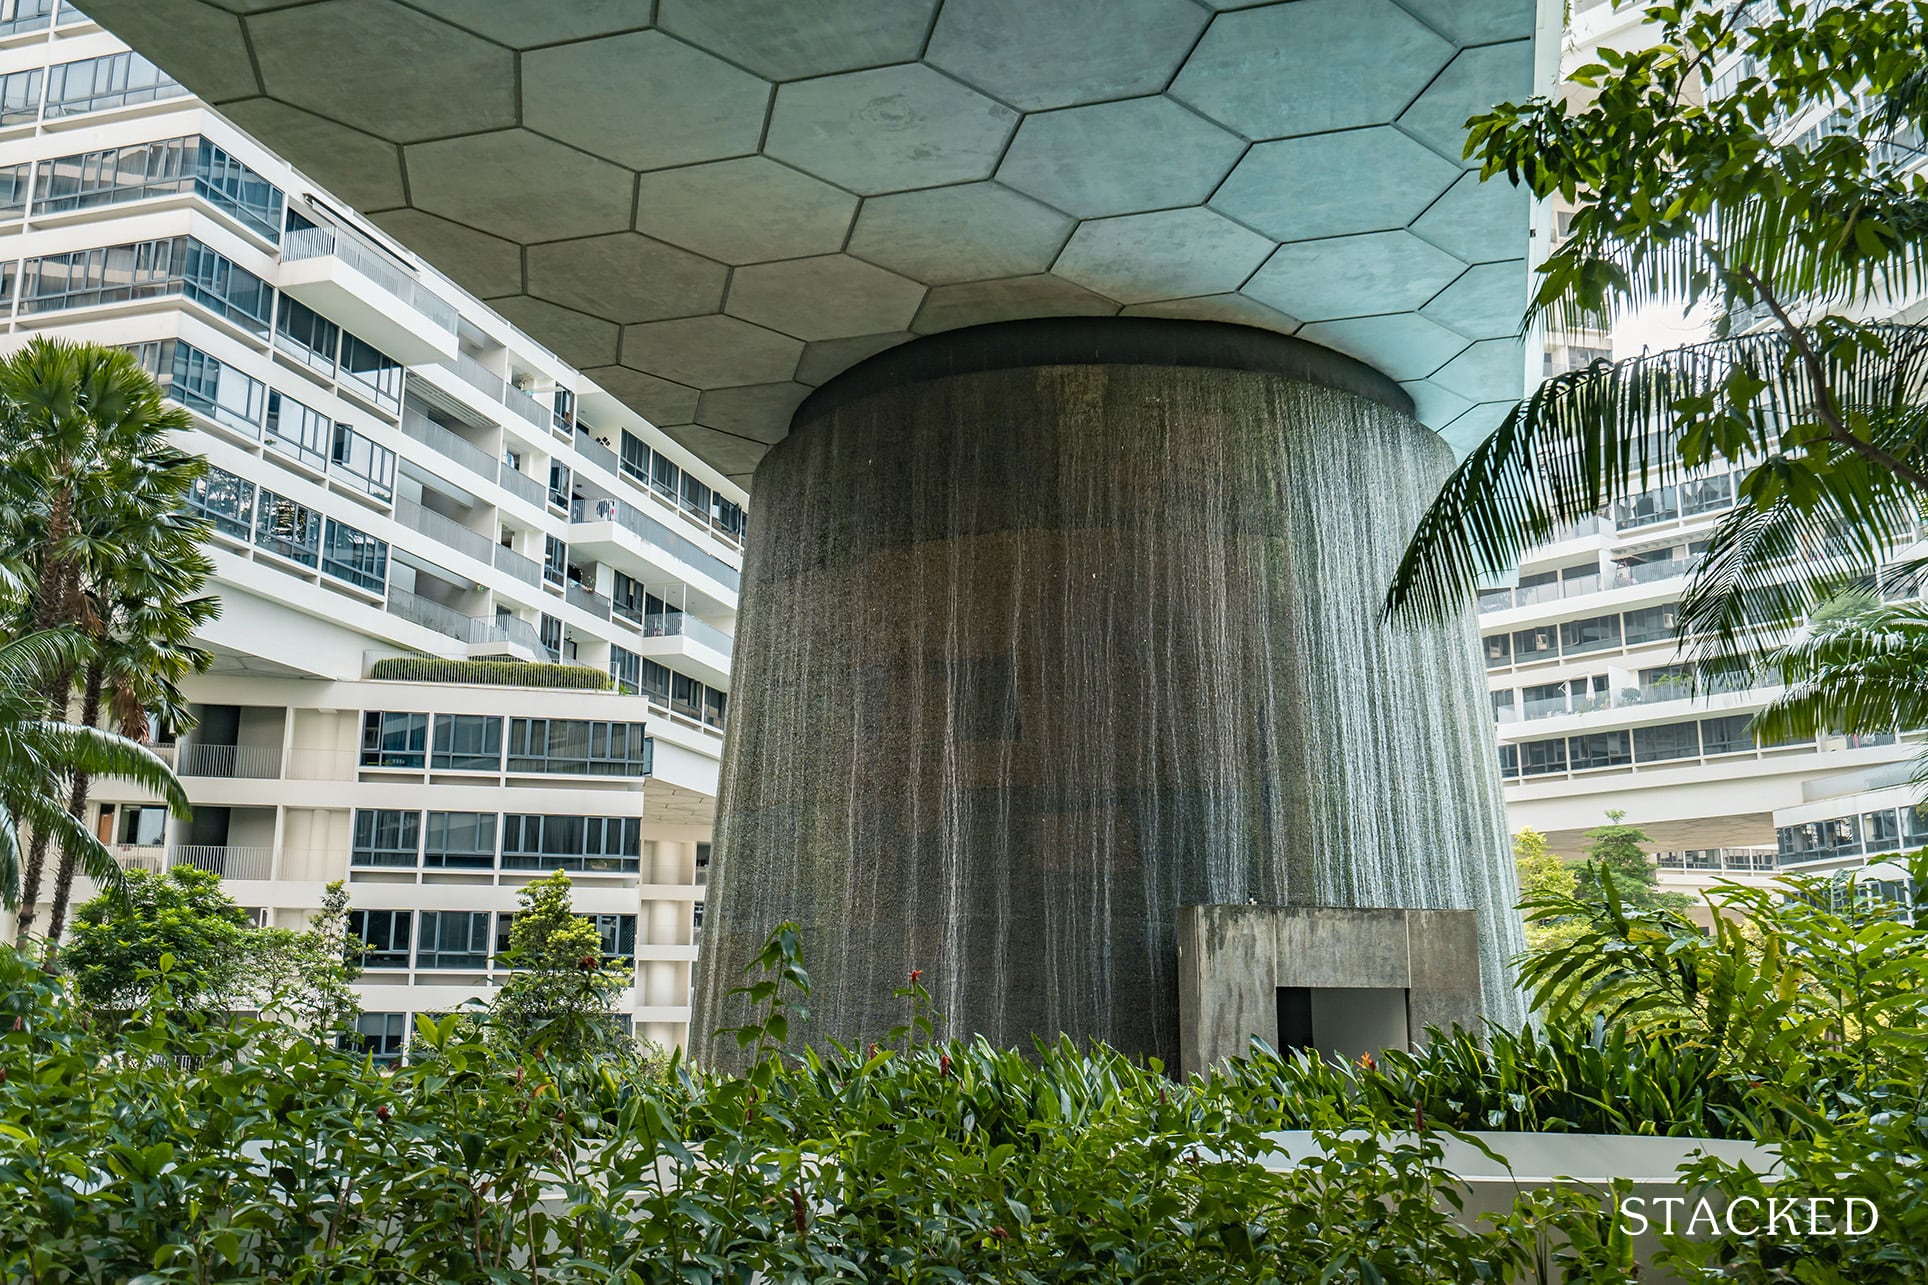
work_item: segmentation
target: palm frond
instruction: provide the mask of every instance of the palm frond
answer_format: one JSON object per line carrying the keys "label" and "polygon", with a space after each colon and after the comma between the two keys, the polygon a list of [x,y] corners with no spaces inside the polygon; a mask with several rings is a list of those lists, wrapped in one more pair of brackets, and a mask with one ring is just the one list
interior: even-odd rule
{"label": "palm frond", "polygon": [[148,748],[109,731],[73,723],[40,720],[32,729],[40,743],[68,771],[120,778],[161,796],[175,815],[186,817],[192,810],[185,791],[167,764]]}
{"label": "palm frond", "polygon": [[17,800],[18,817],[36,832],[48,835],[62,851],[74,853],[82,871],[103,890],[119,896],[125,886],[125,872],[109,850],[80,819],[73,816],[61,801],[42,794],[31,794]]}

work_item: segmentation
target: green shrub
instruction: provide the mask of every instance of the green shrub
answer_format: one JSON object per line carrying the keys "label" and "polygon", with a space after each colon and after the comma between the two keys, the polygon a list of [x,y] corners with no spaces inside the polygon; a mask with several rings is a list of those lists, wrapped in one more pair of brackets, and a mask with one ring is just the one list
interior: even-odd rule
{"label": "green shrub", "polygon": [[376,679],[436,683],[518,686],[576,690],[610,691],[614,686],[609,674],[585,666],[484,659],[449,659],[425,655],[383,657],[372,664],[370,677]]}

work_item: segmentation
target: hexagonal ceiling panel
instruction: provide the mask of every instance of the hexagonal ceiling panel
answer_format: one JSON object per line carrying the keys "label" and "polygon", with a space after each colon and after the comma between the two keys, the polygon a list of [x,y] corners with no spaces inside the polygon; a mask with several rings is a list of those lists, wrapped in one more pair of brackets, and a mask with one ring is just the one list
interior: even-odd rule
{"label": "hexagonal ceiling panel", "polygon": [[1552,0],[645,0],[322,0],[210,8],[199,0],[88,0],[88,12],[373,221],[743,483],[806,391],[880,350],[940,330],[1018,317],[1119,314],[1228,320],[1294,334],[1358,356],[1405,384],[1423,420],[1463,447],[1521,387],[1526,359],[1514,334],[1526,300],[1529,213],[1525,194],[1463,170],[1461,121],[1485,105],[1532,94],[1535,21]]}

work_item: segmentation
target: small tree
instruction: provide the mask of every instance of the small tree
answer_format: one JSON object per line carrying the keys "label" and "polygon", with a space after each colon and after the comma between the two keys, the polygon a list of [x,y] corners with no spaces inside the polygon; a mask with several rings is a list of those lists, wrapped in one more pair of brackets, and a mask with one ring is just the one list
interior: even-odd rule
{"label": "small tree", "polygon": [[188,866],[173,866],[163,874],[136,869],[127,872],[123,899],[104,893],[83,904],[76,913],[70,944],[62,954],[82,1000],[96,1009],[124,1012],[145,1004],[158,981],[163,956],[171,956],[167,980],[173,1007],[178,1014],[224,1015],[245,1002],[250,957],[256,933],[243,910],[221,888],[218,875]]}
{"label": "small tree", "polygon": [[262,1000],[263,1015],[296,1027],[325,1043],[352,1029],[361,1007],[351,983],[362,974],[360,942],[351,942],[348,931],[349,898],[342,880],[326,885],[322,909],[310,917],[308,930],[300,931],[269,927],[257,930],[251,948],[250,980]]}
{"label": "small tree", "polygon": [[1591,842],[1586,860],[1577,873],[1575,892],[1581,900],[1598,905],[1606,901],[1600,874],[1605,870],[1622,905],[1630,911],[1685,910],[1694,904],[1694,898],[1686,894],[1659,891],[1655,868],[1644,848],[1653,841],[1640,827],[1623,824],[1624,810],[1609,810],[1607,825],[1586,832]]}
{"label": "small tree", "polygon": [[[1514,851],[1522,906],[1547,897],[1571,897],[1576,893],[1578,878],[1575,865],[1552,852],[1543,833],[1527,828],[1514,835]],[[1577,930],[1566,918],[1529,922],[1526,935],[1529,950],[1538,951],[1553,948],[1571,940]]]}
{"label": "small tree", "polygon": [[509,952],[504,961],[513,971],[491,1004],[490,1028],[496,1045],[507,1054],[546,1053],[569,1059],[599,1056],[617,1051],[630,1043],[612,1008],[615,996],[629,981],[628,974],[605,959],[601,937],[593,925],[573,911],[569,876],[561,871],[527,885],[519,894],[523,908],[511,923]]}

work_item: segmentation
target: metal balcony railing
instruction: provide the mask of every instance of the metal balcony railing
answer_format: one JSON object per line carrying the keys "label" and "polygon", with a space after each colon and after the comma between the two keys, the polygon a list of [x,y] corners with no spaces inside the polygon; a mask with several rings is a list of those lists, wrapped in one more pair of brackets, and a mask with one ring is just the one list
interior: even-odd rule
{"label": "metal balcony railing", "polygon": [[178,845],[169,852],[170,865],[185,865],[214,873],[225,879],[268,880],[272,877],[274,848],[267,846],[238,846]]}
{"label": "metal balcony railing", "polygon": [[467,353],[459,353],[451,366],[458,376],[496,401],[502,400],[506,386],[505,381]]}
{"label": "metal balcony railing", "polygon": [[331,254],[419,313],[439,330],[452,333],[457,327],[456,311],[418,281],[412,278],[380,250],[356,234],[340,228],[314,227],[286,233],[281,244],[283,261],[296,261]]}
{"label": "metal balcony railing", "polygon": [[239,779],[275,779],[281,776],[282,754],[280,747],[261,746],[187,743],[180,747],[177,774],[181,776]]}

